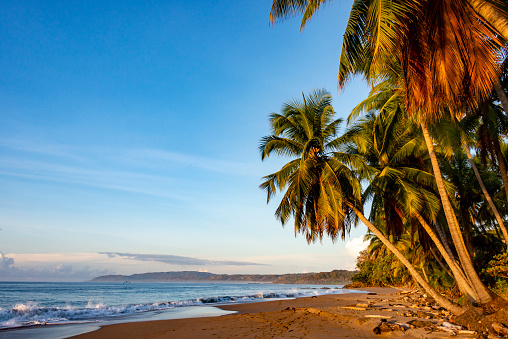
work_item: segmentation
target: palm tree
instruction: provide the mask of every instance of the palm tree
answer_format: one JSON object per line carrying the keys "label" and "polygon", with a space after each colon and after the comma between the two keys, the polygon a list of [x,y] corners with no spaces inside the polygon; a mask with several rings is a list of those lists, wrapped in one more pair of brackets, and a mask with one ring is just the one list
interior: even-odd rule
{"label": "palm tree", "polygon": [[[508,232],[504,224],[504,221],[500,213],[484,183],[475,161],[471,153],[470,146],[476,143],[474,136],[477,135],[479,120],[477,116],[470,115],[463,118],[459,121],[452,117],[447,118],[439,124],[435,125],[433,134],[439,138],[439,144],[445,149],[449,159],[455,153],[455,158],[460,157],[463,153],[461,149],[465,152],[469,165],[473,172],[484,196],[501,231],[506,242],[508,243]],[[474,182],[467,183],[457,179],[456,186],[465,188],[468,186],[471,188],[475,186]],[[488,135],[489,140],[498,139],[497,130],[491,131]],[[465,195],[462,201],[471,201],[471,195]],[[464,169],[467,165],[461,164]],[[479,127],[485,127],[485,123]],[[470,210],[466,206],[464,210]],[[463,176],[460,178],[468,178]],[[491,148],[490,151],[494,153]]]}
{"label": "palm tree", "polygon": [[[345,185],[339,181],[352,175],[343,164],[333,157],[331,152],[335,149],[338,127],[343,119],[333,119],[334,111],[331,105],[331,95],[323,90],[318,90],[307,96],[303,95],[303,102],[294,101],[284,105],[281,114],[275,113],[270,114],[270,125],[273,134],[262,138],[259,148],[263,160],[273,153],[294,158],[277,172],[264,177],[265,181],[260,186],[267,194],[267,203],[278,190],[286,190],[281,202],[275,213],[277,218],[284,225],[294,216],[295,233],[303,233],[309,242],[322,238],[325,232],[334,240],[339,234],[344,238],[354,220],[350,209],[343,204],[342,197],[352,194],[358,196],[361,189],[358,184]],[[342,177],[335,174],[341,173]]]}
{"label": "palm tree", "polygon": [[383,223],[391,226],[387,228],[388,234],[400,235],[409,226],[414,233],[420,234],[422,238],[428,235],[451,269],[459,287],[463,292],[475,298],[475,293],[462,271],[454,259],[450,249],[445,246],[443,242],[429,224],[428,220],[435,220],[440,208],[439,200],[434,193],[436,190],[433,176],[427,172],[428,160],[426,149],[420,146],[419,133],[404,116],[402,109],[388,110],[385,100],[389,100],[394,97],[378,91],[374,96],[379,100],[374,100],[370,97],[358,106],[365,108],[368,103],[372,108],[376,104],[383,108],[378,115],[370,113],[350,127],[344,138],[350,140],[348,152],[361,155],[374,171],[374,175],[367,180],[369,184],[365,190],[364,197],[372,199],[372,207],[369,219],[376,225]]}
{"label": "palm tree", "polygon": [[[374,82],[389,76],[394,64],[401,68],[400,86],[404,91],[406,109],[420,124],[429,154],[443,208],[454,244],[466,275],[476,290],[480,302],[491,301],[491,295],[478,276],[465,245],[460,228],[446,189],[427,124],[439,120],[445,108],[450,109],[457,117],[462,116],[465,109],[475,107],[491,93],[493,83],[498,83],[500,71],[499,62],[504,48],[502,26],[507,16],[502,7],[491,2],[476,0],[425,0],[417,2],[408,0],[391,1],[383,0],[360,0],[353,3],[343,42],[339,68],[339,86],[343,87],[352,74],[363,74],[368,81]],[[302,27],[325,0],[308,1],[298,0],[274,0],[271,15],[272,21],[292,13],[303,12]]]}
{"label": "palm tree", "polygon": [[[443,113],[443,108],[451,108],[456,115],[462,115],[465,107],[472,107],[486,97],[498,75],[498,56],[502,47],[492,32],[467,2],[451,1],[425,1],[421,8],[400,7],[392,10],[387,2],[391,19],[388,23],[380,19],[389,19],[380,11],[373,11],[376,0],[367,7],[363,1],[363,9],[356,1],[351,13],[355,10],[361,15],[350,18],[343,45],[338,84],[343,85],[351,74],[361,72],[371,79],[375,79],[387,73],[387,57],[382,57],[388,52],[396,57],[402,71],[401,87],[404,91],[406,108],[421,125],[450,232],[466,274],[477,289],[479,301],[485,302],[491,299],[489,293],[478,277],[467,252],[457,219],[446,191],[432,141],[427,126],[429,122],[437,121]],[[346,36],[362,31],[364,41],[358,42]],[[363,64],[371,67],[357,67]],[[402,17],[400,11],[408,15]],[[383,66],[376,66],[380,61]],[[485,37],[493,38],[488,41]]]}
{"label": "palm tree", "polygon": [[496,164],[499,169],[505,193],[505,201],[508,201],[508,176],[506,162],[505,158],[501,149],[500,135],[506,135],[508,120],[507,115],[503,114],[499,107],[490,102],[486,102],[477,112],[481,117],[481,124],[478,129],[478,149],[484,164],[487,164],[487,156],[489,153],[493,163]]}
{"label": "palm tree", "polygon": [[284,226],[292,216],[294,220],[295,233],[300,232],[304,234],[309,242],[322,238],[325,233],[335,240],[339,234],[344,238],[357,216],[406,267],[414,278],[438,303],[457,314],[463,311],[458,305],[452,303],[434,290],[395,246],[364,216],[360,182],[356,175],[348,168],[347,163],[365,173],[369,171],[368,166],[363,166],[361,157],[340,152],[338,148],[343,141],[335,137],[340,119],[332,120],[333,112],[330,95],[323,91],[317,91],[309,96],[303,96],[303,102],[294,102],[283,105],[282,114],[271,113],[270,120],[272,135],[263,138],[259,148],[263,159],[273,153],[294,158],[279,171],[264,177],[265,181],[259,186],[267,192],[268,202],[277,191],[286,191],[275,213],[276,216]]}
{"label": "palm tree", "polygon": [[[451,235],[464,270],[473,287],[480,302],[485,302],[491,299],[489,292],[481,282],[475,270],[464,242],[458,221],[447,193],[427,125],[440,119],[445,109],[451,109],[457,116],[461,116],[465,108],[474,106],[487,96],[494,82],[498,79],[498,58],[502,46],[492,31],[467,2],[453,1],[426,1],[417,8],[406,2],[392,3],[385,2],[384,13],[375,7],[383,1],[375,1],[367,5],[363,2],[355,2],[350,19],[343,44],[339,75],[339,85],[344,85],[350,75],[360,72],[372,81],[384,76],[390,71],[389,66],[395,64],[400,65],[401,74],[400,85],[405,95],[405,107],[415,120],[420,122],[432,165],[439,193]],[[356,38],[348,39],[356,32],[361,32],[362,42]]]}

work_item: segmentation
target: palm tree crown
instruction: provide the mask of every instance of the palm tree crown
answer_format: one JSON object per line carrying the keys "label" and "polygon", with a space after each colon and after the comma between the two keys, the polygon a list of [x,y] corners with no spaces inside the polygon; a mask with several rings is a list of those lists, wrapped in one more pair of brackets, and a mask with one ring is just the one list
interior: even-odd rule
{"label": "palm tree crown", "polygon": [[307,96],[303,95],[302,101],[293,101],[284,105],[281,113],[272,113],[269,120],[272,134],[262,138],[259,148],[263,160],[273,153],[293,158],[278,171],[264,177],[264,181],[259,187],[267,192],[267,202],[273,197],[277,190],[286,191],[274,215],[284,224],[292,217],[294,218],[295,233],[302,232],[309,242],[321,239],[326,232],[333,240],[340,234],[344,238],[354,220],[349,209],[344,202],[344,197],[360,197],[360,187],[354,176],[343,163],[333,156],[338,144],[336,136],[341,119],[334,119],[334,111],[331,105],[331,95],[323,90],[317,90]]}

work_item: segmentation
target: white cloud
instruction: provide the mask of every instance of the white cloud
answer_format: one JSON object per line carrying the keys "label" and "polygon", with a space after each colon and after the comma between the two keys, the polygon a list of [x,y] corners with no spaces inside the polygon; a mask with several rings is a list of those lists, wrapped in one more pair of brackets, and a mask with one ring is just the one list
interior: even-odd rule
{"label": "white cloud", "polygon": [[7,257],[1,252],[0,253],[0,272],[4,273],[4,272],[9,270],[12,269],[14,262],[13,258]]}
{"label": "white cloud", "polygon": [[354,238],[353,238],[347,241],[345,245],[346,253],[352,257],[356,259],[356,257],[358,257],[360,251],[361,251],[367,248],[368,244],[369,243],[363,240],[363,236],[360,237]]}
{"label": "white cloud", "polygon": [[[7,254],[5,255],[0,251],[0,281],[81,281],[90,279],[98,275],[110,274],[111,272],[106,269],[95,269],[88,266],[79,265],[57,264],[51,261],[43,261],[44,257],[59,257],[54,255],[43,255],[39,256],[32,254],[25,255]],[[23,258],[20,266],[16,266],[15,256]]]}

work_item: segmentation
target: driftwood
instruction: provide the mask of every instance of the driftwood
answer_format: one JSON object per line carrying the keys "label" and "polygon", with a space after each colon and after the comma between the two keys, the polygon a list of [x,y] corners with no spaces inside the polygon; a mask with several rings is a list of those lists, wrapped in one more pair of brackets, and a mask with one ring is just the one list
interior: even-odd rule
{"label": "driftwood", "polygon": [[497,333],[496,334],[503,336],[508,336],[508,328],[504,325],[501,323],[497,322],[493,322],[491,325],[493,330]]}
{"label": "driftwood", "polygon": [[364,315],[364,317],[369,318],[375,318],[388,319],[392,318],[391,316],[379,315]]}

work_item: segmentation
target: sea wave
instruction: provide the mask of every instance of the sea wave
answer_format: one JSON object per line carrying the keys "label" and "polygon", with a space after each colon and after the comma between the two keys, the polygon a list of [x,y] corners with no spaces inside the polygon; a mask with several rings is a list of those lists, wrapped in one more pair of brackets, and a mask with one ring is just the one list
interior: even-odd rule
{"label": "sea wave", "polygon": [[260,292],[256,294],[240,296],[211,296],[185,301],[172,301],[156,303],[121,305],[106,305],[101,302],[96,303],[92,302],[88,302],[87,306],[83,308],[76,308],[69,305],[62,307],[47,307],[41,306],[34,302],[22,303],[14,305],[10,309],[0,308],[0,329],[40,325],[85,322],[93,322],[105,318],[133,314],[150,311],[171,309],[179,307],[195,306],[215,304],[240,303],[250,302],[271,299],[282,299],[336,293],[340,293],[339,289],[320,289],[298,290],[294,289],[285,293],[265,292]]}

